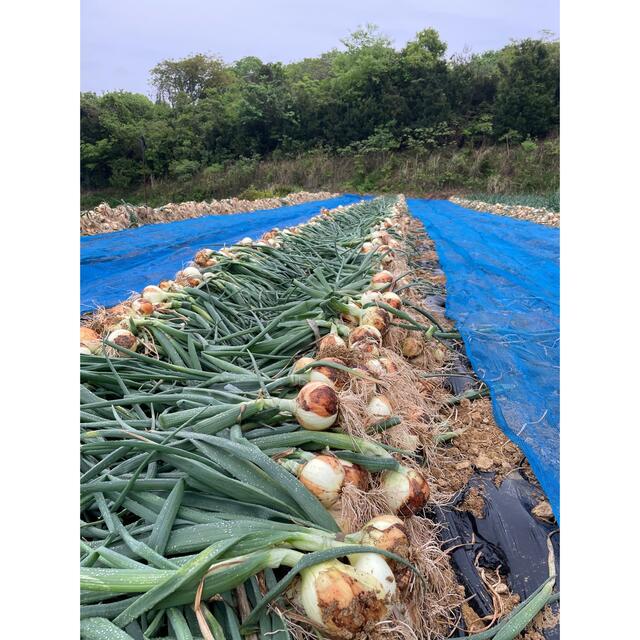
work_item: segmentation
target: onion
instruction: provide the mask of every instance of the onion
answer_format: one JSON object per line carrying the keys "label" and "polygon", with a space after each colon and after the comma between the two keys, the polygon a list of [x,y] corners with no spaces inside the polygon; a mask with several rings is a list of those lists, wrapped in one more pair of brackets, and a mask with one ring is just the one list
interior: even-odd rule
{"label": "onion", "polygon": [[390,291],[382,294],[382,298],[383,302],[392,307],[399,310],[402,306],[402,302],[400,297],[396,294]]}
{"label": "onion", "polygon": [[407,516],[415,513],[425,506],[430,494],[429,484],[417,470],[401,466],[398,471],[387,470],[382,473],[380,485],[389,508],[398,514]]}
{"label": "onion", "polygon": [[226,247],[223,247],[223,248],[219,250],[219,253],[224,256],[230,259],[234,259],[237,258],[237,254],[235,253],[230,249]]}
{"label": "onion", "polygon": [[382,230],[378,230],[373,232],[372,236],[381,240],[383,244],[388,244],[388,242],[390,238],[390,236],[388,232]]}
{"label": "onion", "polygon": [[349,344],[352,348],[360,343],[370,343],[380,347],[382,343],[382,336],[379,330],[375,326],[369,325],[361,325],[350,332],[348,340]]}
{"label": "onion", "polygon": [[379,359],[373,358],[366,362],[364,366],[368,372],[372,375],[377,378],[382,377],[385,373],[385,369],[383,365]]}
{"label": "onion", "polygon": [[237,242],[236,244],[240,246],[250,246],[254,243],[250,237],[244,237],[244,238]]}
{"label": "onion", "polygon": [[333,425],[337,418],[338,410],[338,397],[332,386],[321,382],[310,382],[303,386],[295,399],[293,413],[300,424],[307,429],[317,431],[322,431]]}
{"label": "onion", "polygon": [[201,271],[197,268],[192,266],[188,266],[181,271],[182,275],[186,278],[202,279],[202,275]]}
{"label": "onion", "polygon": [[[153,304],[158,304],[166,300],[167,300],[168,296],[166,292],[166,288],[164,291],[160,286],[150,285],[143,289],[142,296],[143,299]],[[169,281],[164,281],[165,284]]]}
{"label": "onion", "polygon": [[390,417],[393,413],[389,400],[383,395],[373,396],[367,406],[368,413],[373,417],[379,419]]}
{"label": "onion", "polygon": [[83,355],[91,355],[92,353],[89,348],[81,344],[80,347],[80,354]]}
{"label": "onion", "polygon": [[209,267],[214,265],[218,262],[214,256],[214,251],[210,249],[200,249],[194,256],[194,261],[198,266],[203,267]]}
{"label": "onion", "polygon": [[98,353],[102,347],[102,341],[97,333],[93,330],[87,327],[81,326],[80,329],[80,338],[81,354],[83,346],[91,353]]}
{"label": "onion", "polygon": [[295,362],[292,367],[292,373],[297,373],[298,371],[306,366],[316,361],[310,357],[302,357]]}
{"label": "onion", "polygon": [[381,299],[382,295],[381,292],[370,290],[364,292],[361,296],[360,301],[363,306],[370,303],[375,302]]}
{"label": "onion", "polygon": [[371,288],[375,290],[379,291],[387,289],[392,286],[393,280],[393,275],[388,271],[384,270],[379,272],[372,277],[371,284]]}
{"label": "onion", "polygon": [[398,372],[398,367],[390,358],[384,357],[378,360],[381,364],[387,374],[394,374]]}
{"label": "onion", "polygon": [[373,251],[374,247],[373,243],[369,242],[364,242],[360,250],[361,253],[366,254],[367,254]]}
{"label": "onion", "polygon": [[359,318],[353,315],[347,314],[341,314],[341,319],[343,323],[354,326],[358,324],[359,320]]}
{"label": "onion", "polygon": [[374,327],[382,334],[386,333],[391,321],[391,315],[385,310],[374,306],[366,308],[362,313],[360,320],[360,326],[369,325]]}
{"label": "onion", "polygon": [[443,363],[446,357],[446,351],[443,347],[439,346],[434,349],[433,353],[434,359],[438,362]]}
{"label": "onion", "polygon": [[[345,381],[346,376],[345,372],[328,365],[319,365],[321,366],[311,368],[310,377],[311,381],[323,382],[330,385],[335,386]],[[331,357],[321,358],[328,362],[332,362],[339,365],[346,366],[345,362],[338,358]]]}
{"label": "onion", "polygon": [[377,548],[395,553],[408,559],[409,555],[410,545],[406,529],[401,519],[393,515],[381,515],[374,518],[364,525],[361,532],[360,544],[374,546]]}
{"label": "onion", "polygon": [[143,298],[137,298],[132,303],[132,307],[133,311],[141,315],[150,315],[154,310],[154,304]]}
{"label": "onion", "polygon": [[366,491],[369,486],[370,476],[368,471],[362,467],[349,461],[338,458],[338,460],[343,468],[345,476],[343,485],[352,484],[362,491]]}
{"label": "onion", "polygon": [[419,356],[423,352],[424,346],[423,341],[419,339],[412,336],[408,336],[402,341],[401,346],[401,351],[403,355],[408,358],[413,358]]}
{"label": "onion", "polygon": [[361,573],[371,575],[379,582],[382,587],[382,594],[386,597],[392,597],[396,591],[396,583],[393,571],[385,559],[379,553],[362,553],[348,555],[349,563]]}
{"label": "onion", "polygon": [[369,573],[360,572],[353,566],[344,564],[337,560],[330,560],[302,570],[299,595],[299,599],[308,618],[313,622],[322,626],[323,635],[348,640],[358,637],[369,637],[369,630],[386,618],[388,609],[385,601],[384,590],[378,579]]}
{"label": "onion", "polygon": [[318,346],[320,351],[330,350],[335,349],[346,348],[346,344],[344,340],[336,333],[329,333],[323,337],[320,341]]}
{"label": "onion", "polygon": [[[158,288],[162,291],[170,291],[173,287],[175,283],[173,281],[169,280],[164,280],[159,283]],[[154,300],[150,300],[151,302],[155,302]],[[158,300],[159,303],[163,300]],[[153,287],[153,284],[149,286]],[[144,296],[144,290],[143,292],[143,298]],[[146,290],[148,287],[144,289]]]}
{"label": "onion", "polygon": [[117,345],[132,351],[136,351],[138,344],[136,337],[129,331],[125,329],[117,329],[108,334],[107,340]]}
{"label": "onion", "polygon": [[317,455],[303,466],[298,475],[300,481],[326,508],[330,508],[338,499],[345,480],[345,471],[339,460],[333,456],[327,455]]}
{"label": "onion", "polygon": [[389,247],[393,249],[397,249],[401,248],[402,244],[398,241],[392,238],[388,241],[388,243]]}

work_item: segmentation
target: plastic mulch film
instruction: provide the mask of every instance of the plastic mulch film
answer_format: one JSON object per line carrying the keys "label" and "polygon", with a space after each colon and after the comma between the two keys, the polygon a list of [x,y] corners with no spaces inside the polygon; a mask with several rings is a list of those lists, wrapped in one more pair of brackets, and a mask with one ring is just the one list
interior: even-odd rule
{"label": "plastic mulch film", "polygon": [[467,354],[475,371],[490,388],[496,422],[508,437],[522,449],[548,498],[559,523],[559,230],[529,222],[468,210],[447,201],[408,199],[409,211],[422,221],[435,244],[447,282],[447,314],[456,324],[463,338]]}

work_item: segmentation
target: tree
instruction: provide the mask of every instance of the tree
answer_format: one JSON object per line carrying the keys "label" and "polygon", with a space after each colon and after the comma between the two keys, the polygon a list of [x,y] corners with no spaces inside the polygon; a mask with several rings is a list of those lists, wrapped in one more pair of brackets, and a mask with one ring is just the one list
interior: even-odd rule
{"label": "tree", "polygon": [[180,95],[186,96],[190,101],[195,101],[203,97],[206,89],[222,89],[231,83],[232,77],[222,60],[218,58],[201,54],[198,54],[181,60],[165,60],[154,67],[151,71],[151,84],[156,88],[158,101],[165,101],[174,107]]}
{"label": "tree", "polygon": [[500,62],[500,75],[495,106],[495,130],[497,135],[501,136],[510,131],[517,131],[523,138],[529,136],[537,137],[546,134],[559,123],[559,58],[555,56],[551,45],[538,41],[527,39],[508,48],[511,55]]}
{"label": "tree", "polygon": [[406,108],[407,114],[404,119],[404,125],[420,127],[430,127],[447,120],[450,114],[450,108],[447,93],[449,82],[449,71],[444,56],[446,44],[441,41],[437,32],[433,29],[426,29],[417,33],[415,39],[408,42],[400,54],[400,85],[399,90],[406,100]]}

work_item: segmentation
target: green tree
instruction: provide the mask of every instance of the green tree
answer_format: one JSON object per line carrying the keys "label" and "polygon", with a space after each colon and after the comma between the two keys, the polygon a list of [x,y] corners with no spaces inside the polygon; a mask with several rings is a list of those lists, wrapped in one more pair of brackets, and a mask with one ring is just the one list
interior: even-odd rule
{"label": "green tree", "polygon": [[151,83],[156,89],[158,101],[165,101],[174,106],[180,95],[186,96],[189,100],[194,101],[202,98],[207,89],[219,89],[228,86],[232,79],[223,61],[216,57],[199,54],[180,60],[165,60],[154,67],[151,71]]}
{"label": "green tree", "polygon": [[507,49],[511,55],[500,62],[500,76],[495,105],[495,128],[497,136],[501,136],[512,130],[518,132],[522,137],[531,136],[536,137],[546,134],[559,123],[559,58],[555,53],[553,44],[527,39]]}

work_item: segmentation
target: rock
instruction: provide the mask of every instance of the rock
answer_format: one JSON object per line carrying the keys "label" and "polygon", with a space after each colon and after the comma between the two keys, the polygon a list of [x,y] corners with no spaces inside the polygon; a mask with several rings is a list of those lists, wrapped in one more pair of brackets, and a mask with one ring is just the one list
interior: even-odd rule
{"label": "rock", "polygon": [[476,458],[475,465],[479,470],[484,471],[489,471],[493,466],[493,462],[485,453],[480,453],[478,457]]}

